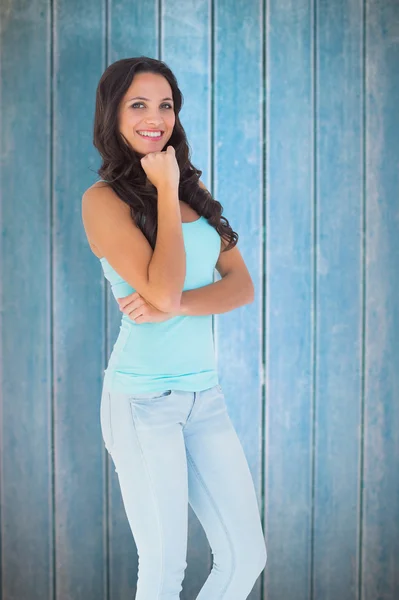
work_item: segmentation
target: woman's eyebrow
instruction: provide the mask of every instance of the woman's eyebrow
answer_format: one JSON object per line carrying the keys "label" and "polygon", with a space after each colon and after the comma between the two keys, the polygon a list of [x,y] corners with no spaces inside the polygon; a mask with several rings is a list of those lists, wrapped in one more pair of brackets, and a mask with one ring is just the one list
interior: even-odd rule
{"label": "woman's eyebrow", "polygon": [[[133,97],[128,100],[125,102],[129,102],[133,100],[138,99],[147,101],[151,101],[147,98],[143,97]],[[173,99],[169,97],[168,97],[161,99],[161,102],[168,100],[169,101],[173,101]]]}

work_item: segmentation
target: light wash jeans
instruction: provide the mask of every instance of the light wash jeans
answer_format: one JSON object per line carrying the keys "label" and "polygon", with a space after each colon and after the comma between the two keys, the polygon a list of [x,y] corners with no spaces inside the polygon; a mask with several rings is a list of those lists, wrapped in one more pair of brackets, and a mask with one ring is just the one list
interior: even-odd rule
{"label": "light wash jeans", "polygon": [[172,391],[138,394],[129,394],[110,391],[103,385],[100,413],[101,429],[105,445],[112,458],[118,476],[124,507],[137,548],[139,563],[136,600],[179,600],[186,564],[188,525],[188,501],[202,524],[213,554],[213,567],[196,600],[245,600],[266,564],[266,548],[255,490],[245,454],[227,411],[224,395],[220,385],[198,392]]}

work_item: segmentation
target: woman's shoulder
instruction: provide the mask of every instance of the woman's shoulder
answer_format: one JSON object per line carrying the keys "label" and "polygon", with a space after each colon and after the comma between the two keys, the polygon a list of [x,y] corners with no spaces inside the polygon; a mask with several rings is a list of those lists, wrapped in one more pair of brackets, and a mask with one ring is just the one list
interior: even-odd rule
{"label": "woman's shoulder", "polygon": [[90,186],[85,190],[83,194],[83,198],[112,198],[122,203],[122,202],[118,195],[114,191],[111,185],[107,181],[101,180],[96,182]]}
{"label": "woman's shoulder", "polygon": [[109,183],[103,180],[99,180],[90,186],[85,192],[85,193],[93,189],[112,189]]}
{"label": "woman's shoulder", "polygon": [[123,212],[126,216],[130,216],[130,209],[128,204],[127,204],[118,196],[109,183],[102,180],[96,182],[86,189],[82,196],[82,204],[88,208],[93,207],[93,209],[98,208],[100,204],[106,205],[108,210],[118,211],[118,213]]}

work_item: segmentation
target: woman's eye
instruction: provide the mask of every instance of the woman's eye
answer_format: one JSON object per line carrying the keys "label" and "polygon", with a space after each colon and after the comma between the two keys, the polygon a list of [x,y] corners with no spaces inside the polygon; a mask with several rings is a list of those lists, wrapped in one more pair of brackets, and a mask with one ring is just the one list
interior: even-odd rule
{"label": "woman's eye", "polygon": [[130,106],[133,108],[138,108],[139,105],[143,105],[143,103],[139,102],[138,103],[134,103],[134,104]]}
{"label": "woman's eye", "polygon": [[169,108],[173,108],[171,104],[167,103],[165,103],[161,106],[165,107],[165,106]]}

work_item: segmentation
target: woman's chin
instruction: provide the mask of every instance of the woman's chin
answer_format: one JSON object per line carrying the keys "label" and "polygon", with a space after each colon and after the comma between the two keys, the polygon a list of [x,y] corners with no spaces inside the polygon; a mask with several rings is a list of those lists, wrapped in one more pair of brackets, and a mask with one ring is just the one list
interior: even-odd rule
{"label": "woman's chin", "polygon": [[169,143],[169,138],[167,141],[161,140],[157,143],[153,143],[150,145],[145,143],[143,144],[137,143],[136,139],[134,145],[130,140],[129,144],[136,154],[141,158],[152,152],[165,151]]}

